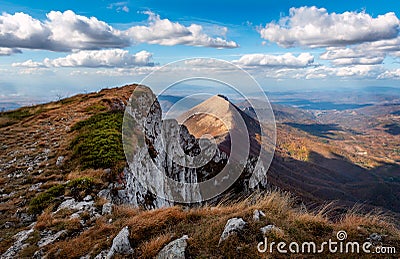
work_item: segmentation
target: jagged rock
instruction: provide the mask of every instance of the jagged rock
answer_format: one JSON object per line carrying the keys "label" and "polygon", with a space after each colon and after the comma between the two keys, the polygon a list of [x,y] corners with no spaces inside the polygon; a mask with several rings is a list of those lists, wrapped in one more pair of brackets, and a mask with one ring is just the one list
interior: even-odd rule
{"label": "jagged rock", "polygon": [[[229,158],[229,150],[223,151],[224,147],[216,148],[211,141],[206,139],[196,139],[189,131],[186,126],[178,124],[177,120],[172,119],[162,120],[162,111],[159,103],[149,89],[144,87],[143,92],[127,105],[125,116],[129,116],[134,122],[134,126],[123,131],[124,141],[129,141],[132,136],[142,141],[135,141],[134,149],[130,150],[126,155],[130,168],[125,168],[123,173],[125,185],[123,190],[119,189],[116,193],[118,202],[127,203],[149,209],[171,206],[180,201],[197,201],[201,202],[206,199],[205,192],[196,187],[192,188],[186,185],[182,188],[174,188],[163,176],[182,183],[194,183],[207,181],[219,173],[221,168],[225,167]],[[248,193],[254,189],[264,189],[267,184],[265,169],[262,165],[262,161],[253,156],[249,156],[247,161],[239,161],[245,164],[242,178],[231,186],[232,194]],[[215,197],[210,203],[216,202],[220,197]],[[186,165],[194,165],[195,163],[203,166],[183,166]],[[222,183],[214,181],[215,186]]]}
{"label": "jagged rock", "polygon": [[113,241],[112,245],[107,255],[107,258],[112,258],[114,254],[130,254],[134,251],[133,250],[130,244],[129,237],[129,230],[127,226],[123,228],[113,240]]}
{"label": "jagged rock", "polygon": [[37,244],[40,248],[41,248],[47,245],[52,243],[62,236],[68,233],[67,232],[66,230],[62,230],[54,234],[52,234],[47,232],[44,237],[39,240]]}
{"label": "jagged rock", "polygon": [[24,243],[28,238],[28,236],[34,232],[34,227],[36,223],[32,223],[29,227],[30,227],[30,229],[21,231],[17,233],[14,237],[16,240],[12,246],[8,248],[6,252],[1,255],[1,259],[6,258],[17,258],[20,251],[28,245]]}
{"label": "jagged rock", "polygon": [[63,164],[64,156],[60,156],[57,158],[56,165],[57,166],[61,166]]}
{"label": "jagged rock", "polygon": [[282,230],[274,225],[268,225],[266,226],[265,226],[261,228],[260,229],[260,230],[264,237],[267,233],[268,233],[272,231],[275,231],[279,233],[283,233],[283,230]]}
{"label": "jagged rock", "polygon": [[254,209],[253,215],[253,219],[254,221],[258,221],[262,218],[265,218],[266,215],[265,214],[263,211],[256,209],[255,211]]}
{"label": "jagged rock", "polygon": [[185,252],[187,245],[187,241],[188,237],[189,236],[185,235],[180,238],[173,241],[166,245],[158,254],[156,258],[157,259],[185,259]]}
{"label": "jagged rock", "polygon": [[111,214],[112,212],[112,203],[108,202],[104,204],[103,203],[102,210],[102,215]]}
{"label": "jagged rock", "polygon": [[241,218],[232,218],[228,220],[222,233],[219,242],[219,244],[223,241],[227,239],[228,237],[234,233],[238,233],[245,227],[247,223]]}

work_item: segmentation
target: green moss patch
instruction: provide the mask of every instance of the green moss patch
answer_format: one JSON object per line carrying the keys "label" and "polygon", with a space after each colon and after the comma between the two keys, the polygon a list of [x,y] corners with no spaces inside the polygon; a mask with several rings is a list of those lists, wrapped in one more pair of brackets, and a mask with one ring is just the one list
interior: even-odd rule
{"label": "green moss patch", "polygon": [[125,160],[123,149],[121,127],[122,129],[123,116],[123,112],[105,112],[94,115],[86,120],[79,122],[72,127],[72,131],[78,131],[79,133],[73,140],[70,145],[73,152],[72,158],[78,162],[83,169],[92,168],[96,169],[101,168],[114,168],[120,162]]}

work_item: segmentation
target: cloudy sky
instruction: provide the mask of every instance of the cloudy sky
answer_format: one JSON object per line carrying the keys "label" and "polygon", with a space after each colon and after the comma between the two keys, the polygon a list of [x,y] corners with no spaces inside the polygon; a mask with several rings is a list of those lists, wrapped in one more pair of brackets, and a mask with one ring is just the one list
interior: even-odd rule
{"label": "cloudy sky", "polygon": [[204,0],[197,3],[186,1],[129,0],[120,2],[100,0],[68,1],[44,1],[0,1],[0,101],[40,101],[53,100],[57,97],[140,81],[149,73],[170,62],[191,57],[208,57],[226,60],[238,65],[253,75],[266,90],[273,91],[314,88],[333,89],[340,87],[383,86],[400,86],[400,13],[400,2],[396,1],[253,1],[216,1]]}

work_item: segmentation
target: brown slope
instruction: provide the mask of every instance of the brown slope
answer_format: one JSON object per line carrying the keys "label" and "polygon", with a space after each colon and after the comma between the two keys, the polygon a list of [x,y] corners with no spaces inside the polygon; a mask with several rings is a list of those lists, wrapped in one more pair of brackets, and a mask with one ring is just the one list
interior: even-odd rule
{"label": "brown slope", "polygon": [[[185,125],[191,134],[198,138],[208,135],[214,137],[220,149],[228,154],[230,153],[231,143],[231,135],[236,134],[240,136],[249,136],[250,148],[250,155],[257,155],[260,150],[260,145],[259,141],[261,129],[259,122],[242,111],[225,97],[221,95],[215,95],[201,103],[179,116],[178,122]],[[248,143],[242,138],[243,144],[239,142],[239,145],[245,147]]]}

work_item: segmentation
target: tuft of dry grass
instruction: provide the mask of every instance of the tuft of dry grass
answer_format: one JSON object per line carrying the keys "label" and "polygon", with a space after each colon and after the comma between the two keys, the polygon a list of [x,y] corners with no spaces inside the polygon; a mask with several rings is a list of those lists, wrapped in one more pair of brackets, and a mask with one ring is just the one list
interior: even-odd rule
{"label": "tuft of dry grass", "polygon": [[163,234],[153,238],[148,241],[144,242],[139,246],[138,247],[139,256],[138,258],[142,259],[146,259],[155,258],[157,255],[158,251],[159,251],[167,244],[171,241],[174,234],[168,233],[167,234]]}

